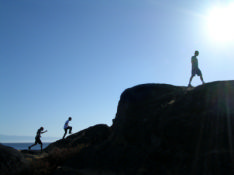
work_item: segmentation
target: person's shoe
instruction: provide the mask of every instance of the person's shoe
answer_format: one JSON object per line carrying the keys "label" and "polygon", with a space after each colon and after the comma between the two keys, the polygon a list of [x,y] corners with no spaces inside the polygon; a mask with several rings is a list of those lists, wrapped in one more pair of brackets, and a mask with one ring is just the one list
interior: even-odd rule
{"label": "person's shoe", "polygon": [[72,134],[72,132],[69,132],[69,134]]}

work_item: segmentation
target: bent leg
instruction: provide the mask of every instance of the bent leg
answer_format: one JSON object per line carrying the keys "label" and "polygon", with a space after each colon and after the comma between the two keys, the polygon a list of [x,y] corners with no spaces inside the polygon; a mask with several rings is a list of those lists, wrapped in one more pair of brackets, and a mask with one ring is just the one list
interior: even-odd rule
{"label": "bent leg", "polygon": [[69,131],[69,134],[73,133],[72,132],[72,127],[70,126],[68,127]]}

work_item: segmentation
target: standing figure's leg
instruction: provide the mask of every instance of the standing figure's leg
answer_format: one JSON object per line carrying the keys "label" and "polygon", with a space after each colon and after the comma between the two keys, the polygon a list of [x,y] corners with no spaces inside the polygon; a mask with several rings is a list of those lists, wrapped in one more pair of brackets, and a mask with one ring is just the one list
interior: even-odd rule
{"label": "standing figure's leg", "polygon": [[67,133],[67,128],[63,130],[65,131],[63,138],[64,139]]}
{"label": "standing figure's leg", "polygon": [[203,77],[204,76],[200,75],[200,79],[201,79],[203,85],[205,83],[203,79]]}
{"label": "standing figure's leg", "polygon": [[191,86],[191,82],[194,76],[192,75],[191,75],[188,86]]}
{"label": "standing figure's leg", "polygon": [[197,69],[197,75],[201,78],[199,79],[203,82],[201,83],[204,84],[204,82],[201,70],[199,69]]}
{"label": "standing figure's leg", "polygon": [[40,137],[37,139],[37,143],[40,144],[41,148],[41,152],[42,152],[43,144],[40,138]]}
{"label": "standing figure's leg", "polygon": [[42,153],[43,146],[42,142],[40,145],[41,145],[41,151]]}

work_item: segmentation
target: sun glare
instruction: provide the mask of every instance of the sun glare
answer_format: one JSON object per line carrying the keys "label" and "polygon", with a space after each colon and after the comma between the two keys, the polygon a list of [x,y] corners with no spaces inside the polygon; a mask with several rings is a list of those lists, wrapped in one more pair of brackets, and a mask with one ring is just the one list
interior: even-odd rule
{"label": "sun glare", "polygon": [[234,41],[234,4],[230,4],[230,5],[224,7],[224,6],[217,7],[211,10],[209,14],[207,19],[208,31],[209,34],[212,39],[219,42]]}

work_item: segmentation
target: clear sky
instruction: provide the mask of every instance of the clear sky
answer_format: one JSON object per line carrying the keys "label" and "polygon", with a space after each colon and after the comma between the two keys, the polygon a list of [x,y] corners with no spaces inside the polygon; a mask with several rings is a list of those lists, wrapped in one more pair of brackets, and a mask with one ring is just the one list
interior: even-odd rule
{"label": "clear sky", "polygon": [[[233,67],[234,61],[234,41],[233,32],[225,29],[233,29],[233,17],[231,12],[225,16],[219,15],[217,9],[230,8],[233,1],[217,0],[198,0],[194,1],[182,0],[58,0],[0,0],[0,135],[34,136],[39,127],[43,126],[49,131],[42,137],[62,137],[64,123],[70,115],[73,119],[70,124],[73,128],[73,132],[77,132],[90,126],[102,123],[112,126],[112,120],[115,116],[120,95],[125,89],[139,84],[150,83],[163,83],[181,86],[187,86],[191,73],[191,57],[196,49],[201,53],[198,57],[199,63],[205,82],[233,79],[234,71]],[[191,83],[195,86],[201,84],[199,77],[195,77]],[[211,19],[218,15],[221,19]]]}

